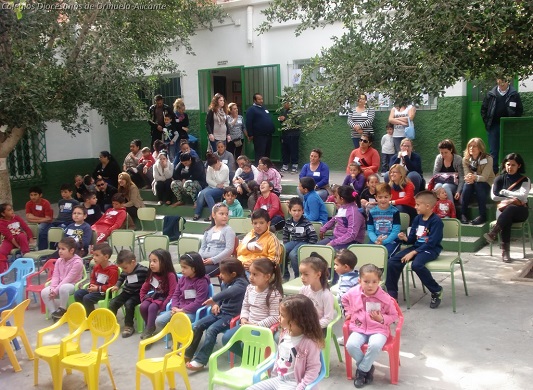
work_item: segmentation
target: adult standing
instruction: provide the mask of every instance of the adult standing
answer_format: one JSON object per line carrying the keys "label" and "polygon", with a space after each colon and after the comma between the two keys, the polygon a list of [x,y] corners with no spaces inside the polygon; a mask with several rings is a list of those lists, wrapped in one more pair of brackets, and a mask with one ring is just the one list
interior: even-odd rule
{"label": "adult standing", "polygon": [[227,115],[227,107],[225,98],[222,94],[218,93],[214,95],[210,104],[205,123],[208,134],[209,141],[213,154],[216,150],[217,140],[226,143],[230,138],[226,123]]}
{"label": "adult standing", "polygon": [[157,196],[159,205],[165,204],[170,205],[172,193],[171,188],[172,177],[174,169],[173,168],[173,164],[168,160],[168,156],[166,152],[161,152],[158,156],[157,160],[153,167],[153,176],[152,189],[153,193]]}
{"label": "adult standing", "polygon": [[484,122],[487,131],[490,153],[493,158],[493,169],[494,173],[498,173],[498,168],[500,141],[500,119],[503,117],[520,117],[523,113],[523,107],[520,96],[514,87],[510,85],[507,79],[500,78],[496,80],[497,85],[486,94],[481,107],[481,116]]}
{"label": "adult standing", "polygon": [[485,223],[487,219],[486,203],[490,192],[490,188],[493,183],[495,176],[493,170],[493,163],[492,156],[486,153],[485,145],[480,138],[472,138],[468,143],[464,153],[463,161],[464,179],[465,182],[461,196],[461,223],[468,223],[466,212],[473,195],[475,194],[479,209],[479,216],[470,222],[473,225],[479,225]]}
{"label": "adult standing", "polygon": [[258,165],[260,157],[266,157],[270,158],[272,143],[272,135],[275,131],[275,127],[269,111],[263,106],[263,96],[256,92],[253,96],[253,105],[246,111],[246,127],[249,140],[253,141],[255,153],[255,164]]}
{"label": "adult standing", "polygon": [[373,142],[373,138],[372,134],[363,133],[359,140],[359,147],[351,152],[346,169],[346,173],[349,174],[349,165],[354,162],[360,166],[363,173],[366,178],[372,174],[377,173],[380,167],[380,155],[378,151],[372,147]]}
{"label": "adult standing", "polygon": [[242,116],[238,112],[238,107],[236,103],[231,103],[228,105],[229,113],[227,120],[227,124],[229,132],[230,139],[227,145],[227,150],[232,153],[235,159],[241,155],[243,147],[243,142],[246,131],[244,120]]}
{"label": "adult standing", "polygon": [[168,105],[164,104],[163,97],[162,95],[156,95],[154,98],[154,103],[149,109],[149,114],[150,118],[148,122],[149,122],[151,129],[151,142],[150,146],[153,151],[153,145],[156,140],[162,140],[163,130],[165,126],[164,117],[168,114],[172,114],[172,110]]}
{"label": "adult standing", "polygon": [[432,179],[435,183],[434,188],[435,190],[441,187],[445,189],[448,199],[452,201],[460,198],[464,183],[464,174],[462,161],[462,157],[457,154],[453,141],[446,139],[438,143],[439,154],[436,156],[434,166]]}
{"label": "adult standing", "polygon": [[182,153],[180,156],[180,161],[175,167],[173,175],[173,180],[171,184],[171,188],[177,199],[176,203],[172,204],[172,207],[183,205],[183,198],[186,194],[192,198],[193,203],[196,203],[199,192],[207,186],[205,170],[202,161],[198,158],[193,156],[189,153]]}
{"label": "adult standing", "polygon": [[401,102],[396,106],[391,109],[388,122],[394,125],[393,137],[395,148],[395,152],[399,152],[401,150],[400,147],[401,142],[406,136],[405,129],[408,125],[408,118],[413,122],[416,112],[415,106],[409,104],[406,102]]}
{"label": "adult standing", "polygon": [[289,164],[292,173],[296,173],[298,169],[299,146],[300,128],[297,123],[293,123],[288,127],[287,122],[291,113],[291,103],[286,100],[278,118],[279,121],[282,125],[281,129],[282,131],[281,139],[282,147],[282,166],[281,171],[284,172],[289,170]]}
{"label": "adult standing", "polygon": [[[304,165],[301,170],[299,176],[300,180],[303,177],[312,177],[315,181],[316,185],[315,190],[324,202],[326,200],[329,194],[328,192],[329,184],[329,169],[328,165],[321,161],[322,153],[322,149],[316,148],[311,151],[309,159],[310,162]],[[302,195],[299,189],[298,190],[299,197],[303,199],[303,193]]]}
{"label": "adult standing", "polygon": [[99,178],[103,178],[106,182],[116,188],[118,185],[118,175],[121,171],[120,167],[118,163],[114,157],[107,151],[101,151],[99,158],[99,162],[93,173],[93,177],[95,180]]}
{"label": "adult standing", "polygon": [[497,177],[492,185],[491,198],[498,203],[497,219],[496,223],[490,232],[484,235],[485,239],[491,243],[497,239],[497,235],[501,234],[502,258],[503,262],[511,262],[510,251],[511,228],[513,223],[523,222],[527,220],[529,214],[527,202],[531,184],[530,179],[524,175],[525,171],[525,165],[521,156],[515,153],[511,153],[506,156],[502,163],[502,174]]}
{"label": "adult standing", "polygon": [[106,210],[112,207],[112,197],[118,192],[117,188],[113,186],[108,184],[103,178],[98,178],[95,182],[97,193],[96,191],[97,199],[97,203],[100,208],[102,213],[105,213]]}
{"label": "adult standing", "polygon": [[351,137],[355,148],[359,148],[359,140],[362,134],[374,134],[373,123],[375,116],[375,109],[367,106],[367,96],[364,94],[359,94],[356,107],[349,112],[347,123],[351,130]]}
{"label": "adult standing", "polygon": [[[404,166],[408,172],[407,177],[413,184],[415,188],[415,195],[420,191],[425,184],[423,177],[421,158],[414,150],[413,141],[405,137],[401,142],[400,147],[400,151],[390,161],[388,165],[390,166],[397,164]],[[383,175],[385,183],[389,183],[389,175],[388,172]]]}

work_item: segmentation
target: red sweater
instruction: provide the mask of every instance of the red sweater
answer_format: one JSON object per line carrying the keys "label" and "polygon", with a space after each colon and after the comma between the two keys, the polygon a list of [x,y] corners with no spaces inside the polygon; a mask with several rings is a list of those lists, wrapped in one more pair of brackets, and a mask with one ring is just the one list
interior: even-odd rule
{"label": "red sweater", "polygon": [[433,212],[441,219],[446,217],[455,218],[456,218],[456,212],[454,204],[451,200],[445,199],[447,200],[438,200],[434,207]]}
{"label": "red sweater", "polygon": [[31,200],[26,203],[25,210],[26,214],[31,214],[36,217],[41,218],[48,217],[53,219],[53,211],[51,205],[49,201],[41,197],[39,203],[35,203]]}
{"label": "red sweater", "polygon": [[414,190],[414,186],[412,182],[408,182],[403,190],[399,191],[396,191],[391,182],[391,200],[395,201],[395,205],[404,205],[409,206],[414,208],[415,206]]}
{"label": "red sweater", "polygon": [[98,235],[97,240],[98,243],[102,242],[110,236],[113,230],[119,229],[123,224],[127,217],[126,209],[122,208],[118,209],[110,208],[106,212],[96,223],[91,226],[92,230],[96,231]]}
{"label": "red sweater", "polygon": [[284,218],[284,214],[281,208],[281,204],[278,196],[272,192],[271,192],[267,198],[262,195],[259,196],[254,209],[255,210],[262,208],[268,211],[269,215],[271,219],[276,215],[278,215]]}
{"label": "red sweater", "polygon": [[91,274],[90,280],[90,284],[96,285],[100,287],[100,292],[105,292],[108,288],[113,287],[116,283],[118,279],[119,273],[118,267],[114,264],[109,263],[107,267],[103,268],[100,264],[96,264]]}
{"label": "red sweater", "polygon": [[6,240],[12,241],[16,236],[25,232],[28,237],[28,240],[34,238],[31,230],[24,220],[18,215],[14,215],[14,216],[11,220],[7,220],[3,218],[0,218],[0,234],[3,235]]}

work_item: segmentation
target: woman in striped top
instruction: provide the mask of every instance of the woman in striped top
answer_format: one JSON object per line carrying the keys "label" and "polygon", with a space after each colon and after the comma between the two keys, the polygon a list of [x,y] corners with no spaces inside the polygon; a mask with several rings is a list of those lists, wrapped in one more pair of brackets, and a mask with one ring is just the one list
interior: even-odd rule
{"label": "woman in striped top", "polygon": [[367,98],[365,94],[360,94],[358,98],[357,105],[348,115],[347,123],[351,130],[351,137],[355,148],[359,148],[359,139],[363,133],[374,135],[373,124],[375,114],[375,110],[371,107],[367,107]]}
{"label": "woman in striped top", "polygon": [[[279,266],[267,258],[261,258],[254,261],[250,267],[250,283],[247,288],[243,302],[240,317],[240,324],[224,333],[222,340],[223,346],[227,343],[239,328],[242,325],[248,324],[265,327],[270,327],[276,324],[279,320],[279,305],[283,295],[282,284],[282,280]],[[242,357],[242,347],[241,343],[235,343],[230,350],[236,354]]]}

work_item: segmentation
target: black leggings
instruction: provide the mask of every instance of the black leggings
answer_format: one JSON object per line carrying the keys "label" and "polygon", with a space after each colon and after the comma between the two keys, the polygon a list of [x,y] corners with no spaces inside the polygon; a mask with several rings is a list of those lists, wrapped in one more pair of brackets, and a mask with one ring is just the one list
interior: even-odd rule
{"label": "black leggings", "polygon": [[527,207],[514,205],[509,205],[499,216],[497,220],[497,224],[501,227],[501,240],[504,244],[510,242],[511,234],[511,227],[513,223],[523,222],[528,219],[529,211]]}

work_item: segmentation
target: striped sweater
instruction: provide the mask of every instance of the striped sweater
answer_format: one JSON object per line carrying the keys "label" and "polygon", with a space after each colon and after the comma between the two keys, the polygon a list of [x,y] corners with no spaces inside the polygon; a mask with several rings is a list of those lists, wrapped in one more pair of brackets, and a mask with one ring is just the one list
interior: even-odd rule
{"label": "striped sweater", "polygon": [[267,305],[267,297],[269,289],[267,289],[262,292],[257,292],[256,287],[250,284],[247,288],[245,294],[240,315],[241,319],[246,318],[251,324],[263,327],[270,327],[279,321],[279,307],[282,296],[277,290],[272,291]]}
{"label": "striped sweater", "polygon": [[292,217],[286,220],[286,223],[283,229],[283,243],[286,243],[290,241],[298,241],[305,242],[310,244],[314,244],[318,241],[318,237],[317,233],[314,228],[313,224],[306,218],[303,215],[298,221],[294,221]]}

